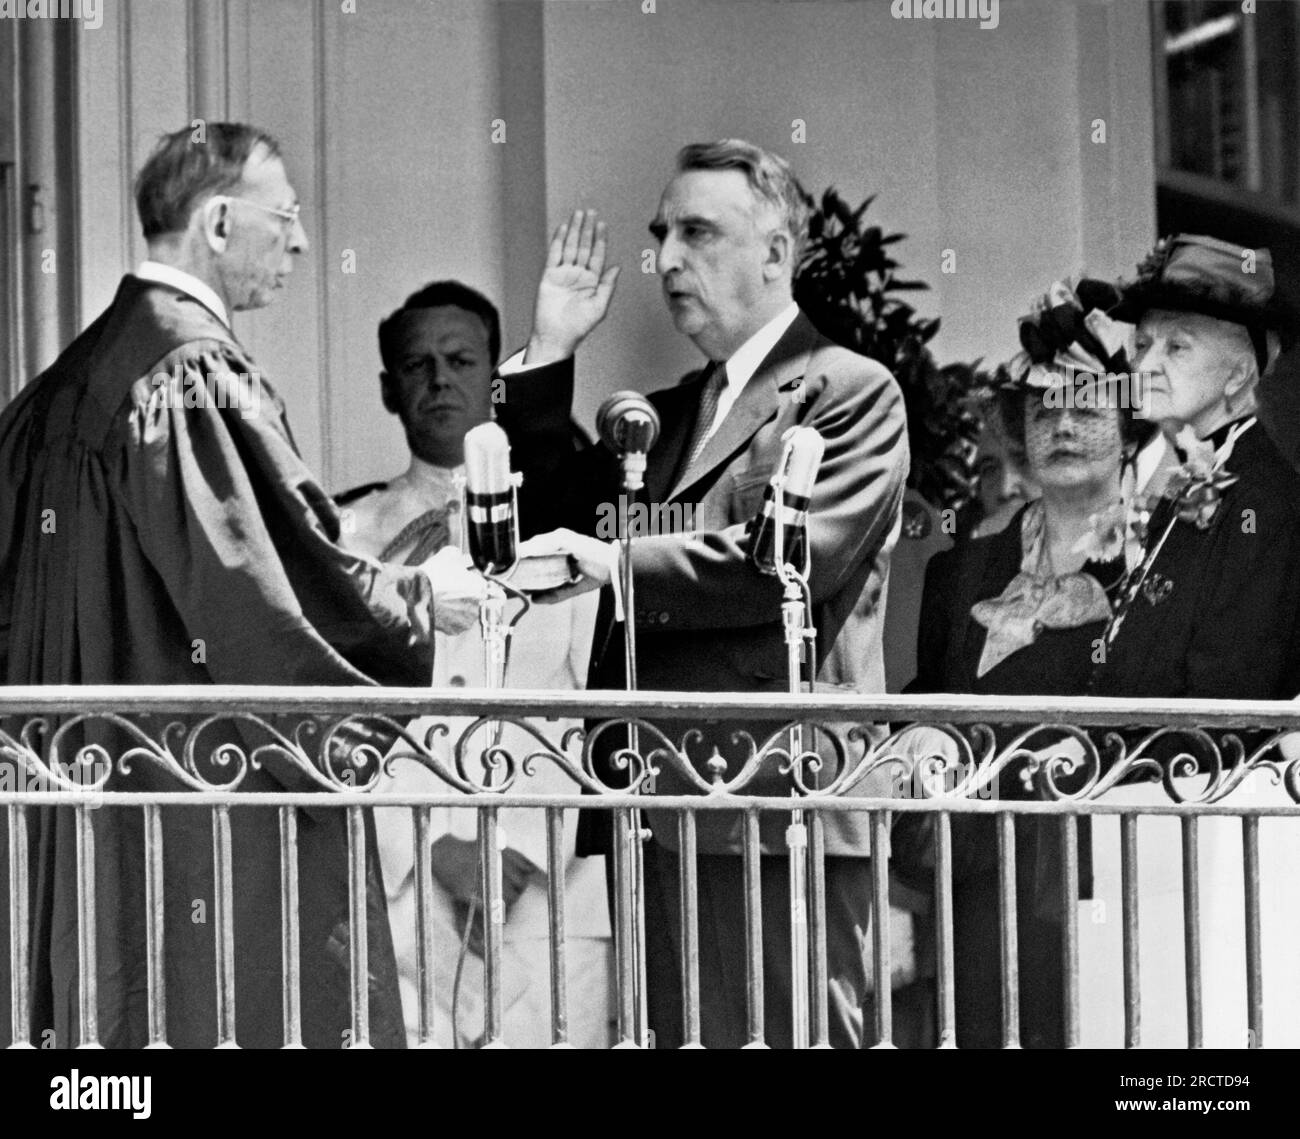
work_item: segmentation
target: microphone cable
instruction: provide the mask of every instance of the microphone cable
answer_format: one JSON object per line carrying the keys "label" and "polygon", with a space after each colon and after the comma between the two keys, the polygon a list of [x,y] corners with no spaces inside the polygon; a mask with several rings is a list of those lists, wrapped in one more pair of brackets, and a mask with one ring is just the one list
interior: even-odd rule
{"label": "microphone cable", "polygon": [[[466,924],[462,934],[453,977],[451,1019],[452,1025],[453,1049],[460,1049],[459,1013],[463,978],[475,921],[480,915],[480,898],[477,893],[469,900]],[[522,606],[511,620],[506,624],[502,660],[501,688],[505,689],[514,637],[516,627],[531,607],[531,601],[526,594],[494,578],[508,595],[516,598],[522,602]],[[504,725],[497,723],[492,747],[499,746]],[[486,951],[486,914],[484,914],[483,946]]]}

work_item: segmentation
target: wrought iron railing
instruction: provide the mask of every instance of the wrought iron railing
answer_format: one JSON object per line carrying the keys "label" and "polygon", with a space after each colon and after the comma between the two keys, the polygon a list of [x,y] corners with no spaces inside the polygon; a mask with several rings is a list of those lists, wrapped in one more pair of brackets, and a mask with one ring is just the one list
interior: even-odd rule
{"label": "wrought iron railing", "polygon": [[[653,808],[674,815],[681,858],[683,1009],[687,1044],[701,1041],[696,914],[696,824],[701,812],[741,812],[747,915],[759,905],[760,813],[782,811],[803,822],[785,832],[806,890],[792,889],[796,926],[806,923],[807,1042],[827,1043],[824,823],[833,812],[863,812],[870,817],[874,914],[888,914],[890,822],[909,812],[935,814],[933,857],[938,1043],[954,1045],[951,815],[976,812],[996,815],[1003,1044],[1017,1045],[1016,815],[1120,816],[1125,1045],[1141,1044],[1137,821],[1140,816],[1173,815],[1181,819],[1188,1044],[1203,1042],[1198,823],[1209,815],[1241,818],[1248,1043],[1262,1045],[1266,1002],[1261,943],[1260,817],[1300,818],[1300,763],[1283,741],[1300,727],[1300,704],[1025,698],[579,693],[220,687],[181,688],[0,688],[0,804],[6,808],[11,1046],[31,1046],[32,951],[28,812],[54,806],[71,808],[77,890],[79,1045],[99,1043],[95,875],[96,810],[140,810],[143,818],[149,1044],[167,1045],[164,811],[198,806],[212,813],[217,1044],[236,1045],[231,813],[272,808],[279,812],[283,1044],[300,1046],[298,808],[333,808],[346,812],[352,1046],[369,1043],[365,812],[378,806],[410,808],[415,832],[420,1042],[433,1040],[432,962],[440,951],[430,935],[430,811],[450,806],[478,813],[484,914],[499,915],[502,886],[498,830],[503,809],[546,812],[552,1040],[566,1042],[564,812],[576,805],[572,795],[530,793],[528,777],[540,764],[551,764],[587,796],[581,806],[613,813],[617,1038],[624,1047],[646,1042],[638,851],[646,836],[639,811],[670,774],[679,793],[654,795]],[[874,1038],[886,1046],[893,1040],[889,923],[873,920]],[[485,1042],[502,1044],[499,919],[484,921]],[[1070,908],[1064,926],[1065,1042],[1079,1043],[1078,915]],[[745,921],[751,1044],[764,1042],[761,921]],[[398,757],[418,762],[446,784],[440,795],[377,792],[381,772]],[[1077,898],[1080,867],[1076,829],[1060,828],[1061,895]],[[729,765],[715,748],[704,754],[705,728],[720,721],[750,726],[731,738],[741,755]],[[1287,801],[1266,805],[1227,801],[1248,779],[1283,788]],[[1113,801],[1111,792],[1139,781],[1163,788],[1163,802],[1139,806]],[[292,791],[248,791],[250,774],[270,767],[299,781]],[[746,794],[762,772],[787,778],[789,795]],[[499,743],[500,724],[511,724],[531,741],[525,755]],[[555,718],[580,718],[596,726],[555,736]],[[633,724],[640,752],[607,744]],[[1033,792],[1011,800],[997,791],[1015,777]],[[117,788],[146,769],[155,778],[147,790]],[[440,722],[418,736],[407,725],[421,715]],[[440,748],[452,717],[471,720]],[[610,768],[625,777],[626,787],[606,783]]]}

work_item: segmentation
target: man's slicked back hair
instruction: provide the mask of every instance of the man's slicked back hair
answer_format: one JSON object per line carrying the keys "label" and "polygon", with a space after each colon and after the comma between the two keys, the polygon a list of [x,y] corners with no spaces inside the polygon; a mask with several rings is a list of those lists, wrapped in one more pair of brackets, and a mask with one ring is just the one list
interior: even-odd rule
{"label": "man's slicked back hair", "polygon": [[444,280],[430,283],[407,297],[401,306],[380,323],[378,332],[380,353],[384,369],[391,374],[396,372],[395,357],[400,320],[404,313],[446,306],[458,307],[479,317],[487,329],[492,365],[498,363],[501,343],[500,315],[495,305],[480,292],[456,280]]}
{"label": "man's slicked back hair", "polygon": [[195,208],[210,196],[227,192],[239,186],[248,158],[261,145],[271,157],[279,155],[279,144],[274,137],[262,129],[241,123],[216,122],[193,128],[186,128],[162,137],[136,178],[134,193],[145,239],[184,231]]}
{"label": "man's slicked back hair", "polygon": [[788,162],[774,153],[741,139],[725,139],[714,142],[687,144],[677,154],[677,172],[701,170],[739,170],[744,174],[751,189],[757,197],[777,210],[794,241],[792,265],[796,267],[808,235],[809,212],[803,190]]}

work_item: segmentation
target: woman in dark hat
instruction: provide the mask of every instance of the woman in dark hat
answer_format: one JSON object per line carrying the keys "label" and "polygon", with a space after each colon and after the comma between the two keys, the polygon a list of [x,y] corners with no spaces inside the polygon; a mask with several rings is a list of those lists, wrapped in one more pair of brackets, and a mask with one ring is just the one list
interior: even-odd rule
{"label": "woman in dark hat", "polygon": [[[1124,352],[1132,329],[1111,320],[1104,311],[1120,299],[1111,286],[1085,280],[1076,289],[1059,282],[1020,325],[1024,353],[1002,372],[997,400],[1009,449],[1041,490],[1041,497],[1023,507],[1002,532],[967,542],[934,557],[927,568],[918,639],[918,674],[908,691],[999,695],[1073,695],[1086,691],[1093,661],[1126,569],[1122,484],[1132,482],[1132,459],[1151,430],[1128,410],[1128,363]],[[999,900],[994,817],[955,813],[952,817],[957,1045],[962,1048],[1001,1046]],[[1061,820],[1020,816],[1016,827],[1021,1045],[1032,1047],[1063,1047],[1062,901],[1058,855]],[[903,814],[894,828],[894,850],[902,864],[924,864],[932,840],[931,815]],[[1001,777],[999,798],[1029,797],[1017,770]],[[999,731],[999,744],[1005,747],[1013,732]]]}
{"label": "woman in dark hat", "polygon": [[1183,235],[1162,241],[1144,263],[1113,312],[1137,323],[1135,366],[1142,375],[1146,413],[1178,447],[1194,492],[1162,503],[1149,519],[1147,564],[1135,575],[1121,616],[1109,630],[1090,690],[1099,695],[1208,698],[1288,699],[1300,692],[1300,478],[1256,420],[1258,382],[1283,319],[1275,304],[1272,265],[1268,250],[1244,249],[1206,237]]}

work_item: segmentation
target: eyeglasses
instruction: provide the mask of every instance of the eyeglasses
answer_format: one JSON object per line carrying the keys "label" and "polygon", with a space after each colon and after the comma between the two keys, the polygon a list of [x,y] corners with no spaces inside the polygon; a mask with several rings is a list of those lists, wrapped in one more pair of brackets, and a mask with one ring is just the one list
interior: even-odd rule
{"label": "eyeglasses", "polygon": [[301,206],[296,203],[287,210],[278,209],[266,206],[248,199],[224,195],[229,201],[247,204],[265,212],[272,214],[293,225],[300,222]]}

